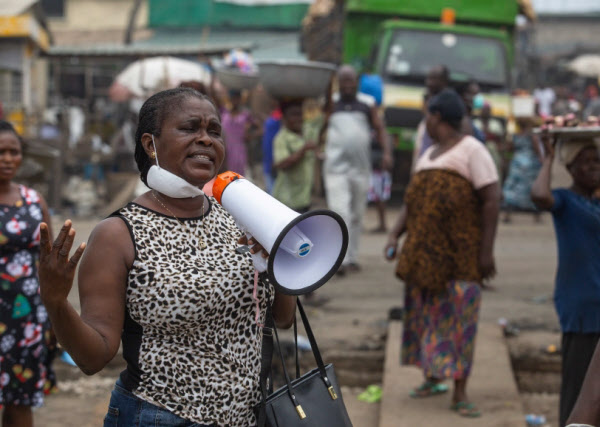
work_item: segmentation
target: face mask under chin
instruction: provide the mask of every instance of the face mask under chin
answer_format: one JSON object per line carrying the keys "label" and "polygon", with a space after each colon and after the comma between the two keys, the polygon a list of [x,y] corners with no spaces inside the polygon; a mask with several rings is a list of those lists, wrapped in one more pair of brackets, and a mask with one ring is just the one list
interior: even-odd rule
{"label": "face mask under chin", "polygon": [[147,176],[147,186],[171,198],[187,198],[200,196],[204,195],[203,191],[197,187],[191,184],[182,178],[159,166],[158,155],[153,134],[152,139],[156,161],[156,165],[152,165],[149,170]]}
{"label": "face mask under chin", "polygon": [[151,188],[171,198],[187,198],[200,196],[204,194],[202,190],[186,181],[182,178],[170,172],[153,164],[149,170],[147,176],[147,185]]}

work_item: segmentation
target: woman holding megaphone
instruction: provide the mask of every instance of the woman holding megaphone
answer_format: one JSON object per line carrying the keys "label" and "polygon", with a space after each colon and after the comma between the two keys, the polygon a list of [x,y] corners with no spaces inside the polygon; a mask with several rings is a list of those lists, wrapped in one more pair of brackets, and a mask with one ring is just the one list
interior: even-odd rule
{"label": "woman holding megaphone", "polygon": [[[250,254],[237,251],[239,244],[247,243],[231,217],[213,198],[205,196],[200,189],[217,174],[224,159],[225,148],[219,114],[211,100],[193,89],[179,88],[161,92],[148,99],[141,108],[136,136],[135,158],[143,180],[151,189],[97,225],[87,244],[83,243],[68,258],[76,235],[68,219],[53,244],[49,240],[48,226],[42,224],[40,273],[41,293],[59,341],[86,375],[98,372],[116,355],[121,338],[127,367],[115,384],[104,426],[156,425],[245,426],[257,424],[252,409],[260,401],[259,374],[261,366],[262,327],[269,305],[277,326],[288,327],[293,321],[296,298],[277,293],[266,280],[257,280]],[[82,314],[77,313],[67,300],[77,265],[81,259],[78,280]],[[253,254],[264,250],[256,243],[252,248]]]}

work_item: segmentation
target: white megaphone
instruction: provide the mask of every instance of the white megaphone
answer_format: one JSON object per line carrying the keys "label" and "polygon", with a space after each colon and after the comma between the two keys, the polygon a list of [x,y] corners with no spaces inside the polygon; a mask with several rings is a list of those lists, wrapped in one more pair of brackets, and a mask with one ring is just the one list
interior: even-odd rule
{"label": "white megaphone", "polygon": [[326,283],[337,270],[343,261],[348,246],[348,233],[347,226],[339,215],[329,210],[317,210],[302,214],[295,212],[238,174],[230,171],[218,175],[213,185],[213,196],[233,217],[239,227],[261,244],[270,255],[266,264],[261,268],[256,261],[265,261],[259,257],[253,257],[258,270],[267,271],[270,280],[280,292],[290,295],[299,295],[311,292]]}

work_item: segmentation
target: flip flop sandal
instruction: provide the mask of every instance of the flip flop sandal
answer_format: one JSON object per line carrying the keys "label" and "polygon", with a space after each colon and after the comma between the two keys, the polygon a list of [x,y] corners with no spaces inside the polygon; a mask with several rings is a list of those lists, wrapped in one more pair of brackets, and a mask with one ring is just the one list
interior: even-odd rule
{"label": "flip flop sandal", "polygon": [[481,416],[481,413],[473,403],[464,401],[460,401],[451,405],[450,409],[456,412],[460,415],[464,417],[475,418]]}
{"label": "flip flop sandal", "polygon": [[409,393],[409,396],[413,398],[423,398],[432,396],[442,394],[447,392],[449,388],[446,384],[442,383],[438,383],[427,381]]}

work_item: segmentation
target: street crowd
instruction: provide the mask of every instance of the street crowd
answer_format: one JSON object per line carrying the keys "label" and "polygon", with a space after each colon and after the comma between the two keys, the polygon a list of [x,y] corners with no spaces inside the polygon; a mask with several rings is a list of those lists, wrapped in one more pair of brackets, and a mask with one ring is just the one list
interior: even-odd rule
{"label": "street crowd", "polygon": [[[599,131],[561,140],[560,128],[593,129],[598,97],[591,88],[585,109],[543,87],[534,93],[537,114],[516,119],[516,128],[506,131],[506,124],[492,114],[494,107],[484,98],[476,81],[454,82],[444,64],[432,68],[426,77],[422,119],[415,136],[412,166],[400,213],[389,228],[384,207],[391,195],[394,147],[382,117],[382,82],[347,65],[340,66],[322,103],[309,109],[303,98],[279,99],[263,121],[245,107],[246,94],[232,89],[225,96],[193,81],[155,94],[145,101],[137,118],[133,155],[142,180],[150,189],[98,224],[87,243],[74,248],[75,230],[70,220],[54,236],[47,206],[39,193],[13,181],[23,158],[24,143],[9,122],[0,122],[0,397],[3,426],[33,426],[32,410],[56,387],[51,365],[59,343],[86,375],[98,372],[114,357],[121,344],[127,367],[115,384],[104,425],[149,425],[163,419],[163,425],[236,426],[257,425],[253,407],[262,399],[257,381],[261,366],[262,326],[270,312],[277,327],[288,328],[293,322],[298,298],[276,291],[265,277],[256,275],[250,256],[236,252],[241,234],[232,218],[211,195],[213,178],[227,169],[259,180],[272,196],[300,214],[310,211],[317,190],[322,187],[327,207],[340,215],[349,228],[348,250],[337,273],[341,278],[367,267],[360,264],[360,237],[369,201],[377,209],[379,222],[375,232],[388,234],[382,241],[382,256],[395,263],[395,275],[405,283],[401,363],[420,366],[424,381],[410,393],[416,400],[450,392],[446,379],[453,381],[449,408],[461,417],[479,417],[482,413],[467,394],[483,288],[495,276],[494,243],[501,210],[507,223],[513,211],[552,213],[559,255],[555,284],[555,304],[562,331],[562,381],[559,424],[600,425],[600,314],[600,202],[596,197],[600,182]],[[574,181],[569,188],[551,189],[552,167],[555,159],[564,165]],[[247,141],[261,139],[263,176],[257,177],[248,167],[252,154]],[[81,313],[67,301],[77,267]],[[319,306],[329,302],[317,292],[302,297],[304,303]],[[268,255],[257,241],[251,251]]]}

